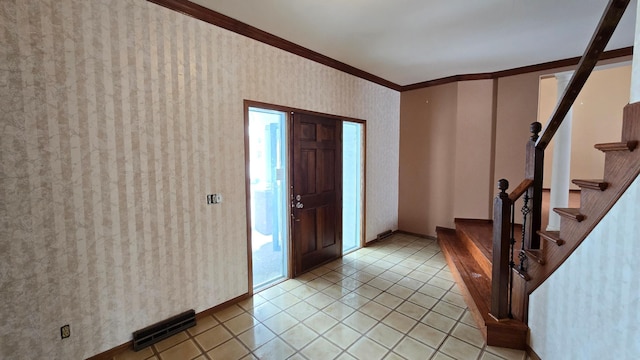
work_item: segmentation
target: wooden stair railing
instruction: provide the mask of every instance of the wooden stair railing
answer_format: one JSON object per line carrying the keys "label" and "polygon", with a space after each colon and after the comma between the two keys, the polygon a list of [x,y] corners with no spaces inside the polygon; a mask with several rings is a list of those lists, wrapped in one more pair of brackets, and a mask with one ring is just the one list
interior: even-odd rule
{"label": "wooden stair railing", "polygon": [[[596,214],[592,220],[579,209],[553,209],[562,216],[560,232],[546,232],[541,230],[542,212],[542,185],[545,150],[572,106],[595,66],[629,4],[629,0],[610,0],[582,58],[543,132],[540,136],[541,124],[536,122],[531,125],[532,135],[526,146],[525,178],[511,194],[507,194],[508,181],[501,179],[498,187],[500,191],[494,203],[491,315],[498,320],[511,318],[527,322],[528,295],[536,288],[568,257],[595,225],[594,220],[598,220],[607,212]],[[630,152],[634,150],[640,138],[640,103],[625,107],[625,115],[622,142],[595,146],[608,154],[614,152]],[[513,234],[514,202],[524,195],[525,201],[523,209],[522,247],[518,252],[519,265],[515,267]],[[633,180],[640,169],[640,156],[635,170],[623,172],[626,177],[619,175],[621,184],[616,184],[615,194],[599,201],[607,206],[600,206],[607,211]],[[605,180],[579,180],[577,185],[590,191],[603,191],[611,185]],[[615,164],[605,166],[605,175],[609,167],[619,170],[614,155],[607,155],[607,161]],[[583,193],[583,198],[590,199],[594,196]],[[541,238],[549,242],[541,247]],[[568,237],[571,241],[569,246],[564,246]],[[583,226],[575,225],[586,222]]]}

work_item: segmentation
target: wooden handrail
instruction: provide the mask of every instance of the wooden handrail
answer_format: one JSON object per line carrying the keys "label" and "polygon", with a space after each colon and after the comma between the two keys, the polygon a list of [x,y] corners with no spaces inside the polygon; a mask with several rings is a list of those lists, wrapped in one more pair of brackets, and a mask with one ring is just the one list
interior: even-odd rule
{"label": "wooden handrail", "polygon": [[533,179],[525,179],[509,194],[509,198],[513,203],[517,200],[533,185],[534,181]]}
{"label": "wooden handrail", "polygon": [[615,30],[630,1],[628,0],[610,0],[601,19],[595,32],[592,37],[587,48],[580,61],[577,68],[563,94],[561,99],[555,107],[553,114],[548,122],[542,135],[536,144],[536,148],[544,150],[548,145],[578,96]]}

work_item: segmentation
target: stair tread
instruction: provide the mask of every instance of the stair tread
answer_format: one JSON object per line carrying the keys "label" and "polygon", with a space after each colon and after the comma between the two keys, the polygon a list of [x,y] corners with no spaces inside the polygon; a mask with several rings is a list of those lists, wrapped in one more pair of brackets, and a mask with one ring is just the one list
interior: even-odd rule
{"label": "stair tread", "polygon": [[491,260],[493,244],[492,245],[493,232],[492,221],[482,221],[471,219],[455,219],[456,229],[464,233],[490,262]]}
{"label": "stair tread", "polygon": [[559,246],[563,245],[566,242],[560,238],[560,232],[558,231],[548,231],[538,230],[537,233],[539,235],[545,239],[552,242],[557,244]]}
{"label": "stair tread", "polygon": [[456,230],[445,228],[437,227],[436,230],[438,241],[456,281],[461,288],[466,302],[476,321],[479,321],[477,316],[481,317],[483,324],[478,324],[481,328],[486,325],[487,331],[495,335],[497,333],[521,333],[524,339],[529,328],[523,322],[515,320],[506,320],[498,321],[489,314],[490,310],[491,294],[491,275],[484,272],[480,264],[474,259],[472,255],[464,246],[463,242],[457,237]]}
{"label": "stair tread", "polygon": [[578,186],[582,188],[587,188],[591,189],[604,191],[608,186],[609,184],[602,179],[575,179],[571,182]]}
{"label": "stair tread", "polygon": [[542,250],[534,249],[527,249],[529,250],[525,250],[526,255],[530,257],[533,260],[542,265],[546,264],[545,263],[544,254],[543,256]]}
{"label": "stair tread", "polygon": [[604,152],[611,151],[633,151],[636,147],[638,143],[637,141],[628,141],[624,142],[618,142],[606,143],[596,144],[594,147],[599,150]]}
{"label": "stair tread", "polygon": [[578,222],[580,222],[584,220],[585,216],[581,213],[579,208],[554,208],[553,211],[564,217],[572,219]]}

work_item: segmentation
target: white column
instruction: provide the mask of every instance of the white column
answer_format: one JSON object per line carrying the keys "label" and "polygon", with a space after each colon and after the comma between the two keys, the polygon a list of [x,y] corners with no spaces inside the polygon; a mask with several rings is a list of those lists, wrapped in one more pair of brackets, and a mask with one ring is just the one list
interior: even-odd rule
{"label": "white column", "polygon": [[[560,216],[551,209],[559,207],[562,208],[568,206],[570,175],[572,112],[572,107],[565,117],[563,123],[558,129],[554,137],[554,146],[552,168],[552,174],[550,194],[548,231],[558,231],[560,228]],[[558,100],[560,100],[574,72],[572,71],[555,74],[557,82]]]}
{"label": "white column", "polygon": [[[632,66],[632,77],[631,82],[630,103],[640,102],[640,54],[634,51]],[[640,49],[640,2],[638,2],[637,9],[636,23],[635,34],[635,40],[634,49]]]}

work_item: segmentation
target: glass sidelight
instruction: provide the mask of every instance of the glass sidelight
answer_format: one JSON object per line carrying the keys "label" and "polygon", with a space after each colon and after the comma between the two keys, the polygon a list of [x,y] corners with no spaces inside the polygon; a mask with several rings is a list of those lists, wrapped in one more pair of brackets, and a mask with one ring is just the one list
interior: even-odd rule
{"label": "glass sidelight", "polygon": [[287,201],[286,154],[286,121],[287,117],[285,112],[249,107],[249,146],[251,233],[253,284],[254,291],[287,277],[288,266],[287,261]]}
{"label": "glass sidelight", "polygon": [[345,121],[343,123],[343,249],[343,253],[347,253],[360,247],[362,238],[363,228],[363,220],[364,162],[364,125],[361,123]]}

